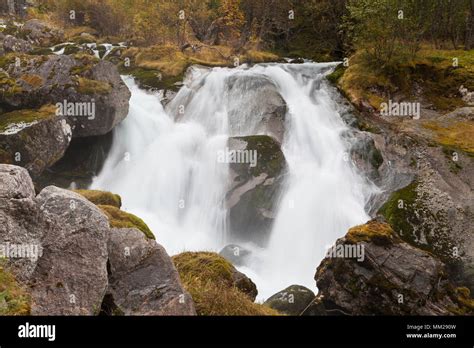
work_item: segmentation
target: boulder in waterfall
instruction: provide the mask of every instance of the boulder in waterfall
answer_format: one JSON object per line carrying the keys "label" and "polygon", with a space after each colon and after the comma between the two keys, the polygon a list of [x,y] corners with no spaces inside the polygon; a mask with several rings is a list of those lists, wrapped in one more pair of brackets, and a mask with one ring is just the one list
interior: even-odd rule
{"label": "boulder in waterfall", "polygon": [[353,137],[351,139],[353,143],[350,149],[350,156],[355,166],[371,180],[375,180],[379,178],[379,171],[378,171],[384,160],[381,153],[377,148],[373,139],[369,132],[352,132]]}
{"label": "boulder in waterfall", "polygon": [[52,185],[65,188],[74,187],[82,189],[88,188],[92,184],[93,178],[99,174],[106,160],[112,145],[113,136],[113,132],[110,132],[105,135],[90,137],[73,138],[62,158],[52,166],[42,173],[39,177],[35,177],[35,186],[39,189]]}
{"label": "boulder in waterfall", "polygon": [[34,315],[94,315],[99,313],[100,307],[107,288],[107,261],[108,257],[107,246],[109,235],[109,226],[106,216],[92,203],[80,195],[71,191],[49,186],[42,190],[36,198],[36,202],[51,226],[42,236],[43,255],[39,260],[30,280],[32,302],[30,311]]}
{"label": "boulder in waterfall", "polygon": [[16,166],[4,164],[0,164],[0,244],[2,247],[2,257],[6,254],[5,248],[10,247],[17,249],[18,246],[25,246],[30,257],[15,257],[23,255],[15,252],[15,256],[9,254],[8,263],[18,280],[24,281],[28,280],[35,268],[39,257],[41,253],[41,241],[44,233],[51,228],[50,224],[45,217],[35,201],[35,192],[33,183],[26,169]]}
{"label": "boulder in waterfall", "polygon": [[312,302],[315,298],[315,294],[309,289],[303,286],[297,285],[292,285],[273,295],[264,302],[264,306],[265,305],[278,311],[279,312],[289,315],[297,316],[302,314]]}
{"label": "boulder in waterfall", "polygon": [[130,93],[127,87],[120,77],[116,67],[112,63],[99,60],[93,56],[83,54],[73,55],[23,56],[21,60],[21,64],[17,67],[15,56],[10,56],[2,65],[4,78],[0,79],[0,103],[6,110],[27,109],[36,109],[44,105],[51,104],[56,107],[58,115],[63,115],[72,128],[73,137],[80,137],[100,135],[106,134],[127,116],[128,112]]}
{"label": "boulder in waterfall", "polygon": [[3,114],[0,120],[0,162],[3,163],[20,165],[26,168],[32,176],[36,177],[46,168],[50,167],[60,159],[64,154],[70,142],[72,135],[71,128],[64,118],[56,116],[54,107],[49,106],[36,110],[18,110]]}
{"label": "boulder in waterfall", "polygon": [[274,138],[264,135],[257,136],[235,137],[229,139],[225,160],[230,164],[231,185],[226,197],[226,202],[229,212],[229,221],[232,238],[237,241],[251,241],[263,246],[268,239],[276,214],[278,199],[283,187],[284,177],[287,171],[286,160],[279,144]]}
{"label": "boulder in waterfall", "polygon": [[134,228],[111,228],[108,246],[109,254],[109,286],[102,307],[102,311],[107,314],[144,315],[196,315],[194,303],[188,292],[182,287],[177,270],[163,247],[153,240],[146,238],[142,232]]}
{"label": "boulder in waterfall", "polygon": [[409,245],[399,238],[388,224],[374,220],[366,224],[351,228],[344,238],[339,239],[318,267],[315,278],[323,302],[328,312],[349,315],[445,315],[473,313],[474,303],[467,288],[457,288],[448,280],[446,265],[432,254]]}
{"label": "boulder in waterfall", "polygon": [[218,253],[232,263],[233,265],[240,266],[244,265],[248,260],[251,254],[251,251],[245,248],[235,244],[231,244],[226,246]]}
{"label": "boulder in waterfall", "polygon": [[262,134],[270,135],[282,143],[285,130],[285,118],[287,111],[287,107],[286,103],[279,92],[278,88],[271,79],[263,75],[247,73],[230,75],[226,80],[226,89],[228,103],[227,108],[229,122],[230,134],[235,135]]}

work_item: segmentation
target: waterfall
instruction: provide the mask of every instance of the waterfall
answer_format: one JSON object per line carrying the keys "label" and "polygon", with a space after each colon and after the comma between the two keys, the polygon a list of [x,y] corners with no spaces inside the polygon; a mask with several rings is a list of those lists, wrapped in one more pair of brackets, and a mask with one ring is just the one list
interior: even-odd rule
{"label": "waterfall", "polygon": [[225,84],[227,78],[241,74],[252,74],[262,76],[274,83],[288,106],[282,149],[289,167],[285,188],[281,195],[278,211],[268,245],[262,248],[251,244],[244,245],[253,252],[249,263],[239,269],[251,277],[259,289],[259,299],[263,299],[292,284],[300,284],[315,290],[314,274],[328,247],[347,232],[350,227],[364,222],[369,219],[364,207],[373,191],[372,185],[358,173],[348,158],[349,142],[343,136],[349,129],[340,116],[334,98],[334,93],[324,80],[324,75],[334,67],[335,63],[306,63],[302,64],[266,64],[236,68],[193,69],[186,78],[185,84],[170,104],[164,109],[157,95],[140,90],[130,77],[124,78],[132,93],[129,116],[115,129],[112,149],[102,171],[92,184],[92,188],[108,190],[120,194],[124,204],[123,209],[142,217],[171,255],[187,250],[219,250],[229,242],[225,196],[229,183],[229,167],[216,162],[216,153],[227,145],[228,136],[264,133],[251,118],[237,120],[230,116],[229,105],[237,106],[243,110],[247,107],[239,98],[231,97],[226,93]]}

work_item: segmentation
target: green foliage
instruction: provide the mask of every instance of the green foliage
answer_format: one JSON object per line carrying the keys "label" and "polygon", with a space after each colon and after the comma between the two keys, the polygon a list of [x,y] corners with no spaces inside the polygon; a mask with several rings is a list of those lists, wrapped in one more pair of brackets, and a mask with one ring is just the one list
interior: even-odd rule
{"label": "green foliage", "polygon": [[147,238],[151,239],[155,239],[155,236],[146,224],[142,219],[130,213],[123,211],[118,208],[114,206],[104,205],[97,205],[104,213],[108,217],[109,221],[111,227],[120,228],[136,228],[143,232]]}

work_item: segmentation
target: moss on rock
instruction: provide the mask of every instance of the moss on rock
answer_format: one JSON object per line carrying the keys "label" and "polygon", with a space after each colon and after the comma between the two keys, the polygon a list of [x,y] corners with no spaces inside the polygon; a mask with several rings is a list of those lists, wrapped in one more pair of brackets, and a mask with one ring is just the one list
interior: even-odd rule
{"label": "moss on rock", "polygon": [[111,227],[118,228],[136,228],[143,232],[147,238],[152,239],[156,239],[152,232],[146,224],[142,219],[130,213],[123,211],[118,208],[114,206],[106,205],[97,205],[105,214],[108,218]]}
{"label": "moss on rock", "polygon": [[98,94],[108,94],[111,90],[112,88],[110,84],[106,82],[93,80],[82,77],[78,77],[78,86],[77,90],[79,93],[91,95]]}
{"label": "moss on rock", "polygon": [[0,261],[0,316],[30,315],[30,297],[24,288],[20,285],[12,274],[5,268],[4,261]]}
{"label": "moss on rock", "polygon": [[7,131],[11,127],[17,124],[28,124],[42,120],[48,119],[56,116],[56,110],[54,106],[50,105],[46,105],[37,110],[32,110],[28,109],[20,110],[13,111],[2,115],[0,119],[0,133]]}
{"label": "moss on rock", "polygon": [[112,206],[117,208],[121,208],[121,197],[117,194],[105,191],[93,190],[87,190],[79,189],[73,191],[85,197],[88,200],[96,205],[103,205]]}
{"label": "moss on rock", "polygon": [[402,241],[394,232],[390,225],[372,220],[365,224],[353,227],[349,230],[345,237],[347,242],[351,244],[355,244],[361,242],[372,242],[377,245],[388,245]]}
{"label": "moss on rock", "polygon": [[217,253],[209,252],[184,252],[171,258],[172,259],[179,273],[182,282],[185,288],[191,295],[194,301],[198,315],[279,315],[278,312],[268,307],[253,302],[248,295],[235,286],[232,274],[235,270],[231,263]]}

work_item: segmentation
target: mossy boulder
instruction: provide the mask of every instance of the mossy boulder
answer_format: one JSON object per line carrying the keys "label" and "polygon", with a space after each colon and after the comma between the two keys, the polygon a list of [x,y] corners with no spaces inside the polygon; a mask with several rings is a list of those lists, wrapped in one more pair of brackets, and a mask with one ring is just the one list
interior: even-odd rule
{"label": "mossy boulder", "polygon": [[278,315],[278,312],[267,307],[253,302],[257,293],[255,285],[252,281],[233,267],[231,263],[218,254],[210,252],[185,252],[172,257],[174,263],[179,273],[182,282],[184,286],[190,293],[194,301],[198,315]]}
{"label": "mossy boulder", "polygon": [[309,289],[303,286],[297,285],[292,285],[273,295],[264,302],[264,305],[276,310],[281,313],[294,316],[301,315],[305,310],[311,303],[315,298],[315,294]]}
{"label": "mossy boulder", "polygon": [[227,206],[229,210],[229,220],[232,237],[237,241],[251,241],[264,245],[268,239],[276,213],[278,197],[283,187],[285,175],[287,171],[287,164],[279,143],[274,138],[264,135],[240,137],[230,138],[228,142],[228,153],[236,156],[227,158],[229,164],[232,183],[231,187],[227,194]]}
{"label": "mossy boulder", "polygon": [[88,200],[96,205],[103,205],[112,206],[121,209],[121,197],[117,194],[109,192],[96,190],[89,190],[79,189],[73,191],[85,197]]}
{"label": "mossy boulder", "polygon": [[73,55],[28,55],[10,54],[0,60],[0,66],[3,70],[0,74],[0,106],[6,110],[29,109],[36,109],[45,104],[55,105],[64,116],[67,122],[71,125],[74,137],[81,137],[103,135],[108,133],[127,116],[130,93],[114,65],[110,62],[102,61],[91,55],[81,53]]}
{"label": "mossy boulder", "polygon": [[[447,315],[466,310],[466,306],[453,299],[453,285],[448,277],[446,265],[438,258],[432,254],[412,246],[399,239],[389,225],[379,221],[371,221],[365,225],[352,228],[345,237],[338,240],[333,248],[342,252],[328,254],[318,267],[315,278],[319,290],[319,294],[328,313],[336,313],[348,315]],[[354,256],[354,248],[358,248],[361,255]]]}
{"label": "mossy boulder", "polygon": [[150,239],[156,239],[153,233],[142,219],[130,213],[121,210],[115,206],[105,205],[97,205],[105,214],[108,218],[111,227],[118,228],[136,228],[145,234],[146,237]]}
{"label": "mossy boulder", "polygon": [[0,157],[1,163],[16,164],[25,167],[32,175],[36,177],[59,160],[64,154],[70,142],[72,136],[71,129],[64,118],[56,116],[54,107],[50,106],[45,106],[37,110],[18,110],[7,113],[0,116]]}
{"label": "mossy boulder", "polygon": [[31,299],[24,285],[22,285],[17,281],[12,273],[7,268],[4,261],[0,260],[0,316],[30,315],[30,305]]}

